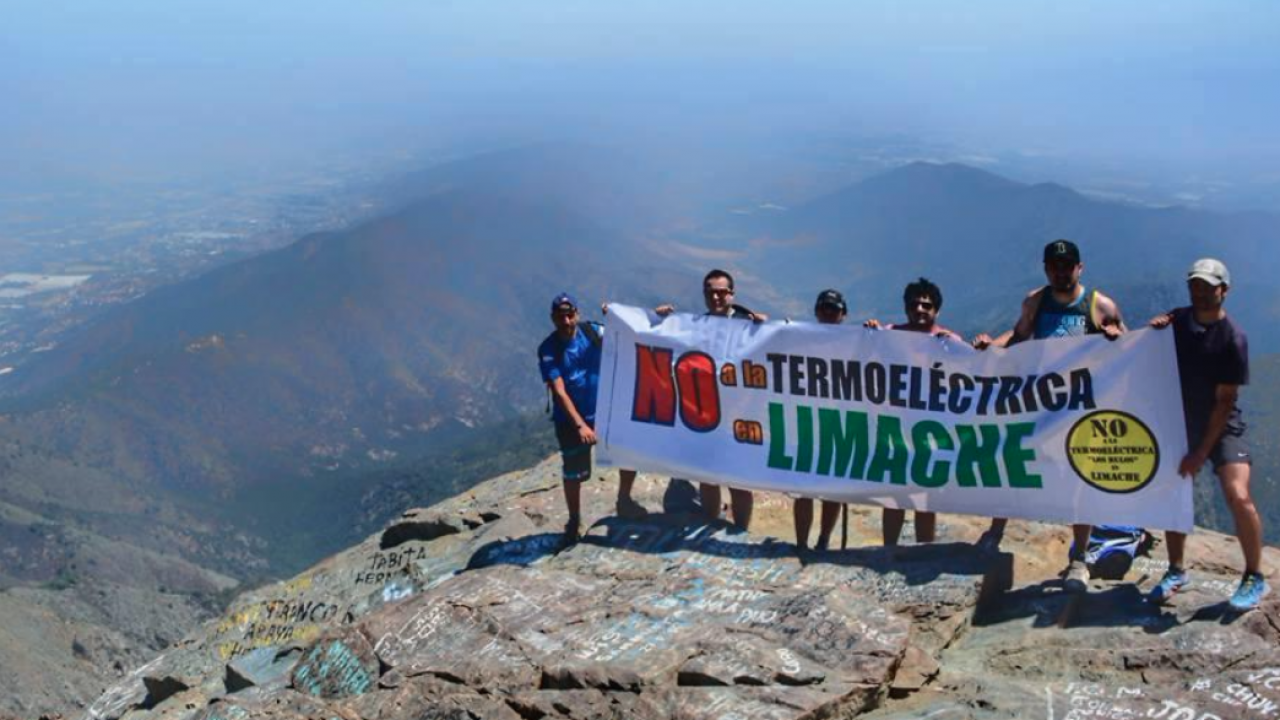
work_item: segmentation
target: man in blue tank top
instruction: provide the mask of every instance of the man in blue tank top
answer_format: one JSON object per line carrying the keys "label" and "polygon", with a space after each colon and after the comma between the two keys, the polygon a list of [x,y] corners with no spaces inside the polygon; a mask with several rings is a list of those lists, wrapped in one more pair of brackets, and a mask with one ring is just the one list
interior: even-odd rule
{"label": "man in blue tank top", "polygon": [[[1091,291],[1080,282],[1084,267],[1078,246],[1070,240],[1060,239],[1047,244],[1043,251],[1044,270],[1048,284],[1030,292],[1022,303],[1021,314],[1014,328],[993,340],[989,335],[979,334],[973,341],[974,347],[981,350],[989,346],[1008,347],[1023,341],[1082,336],[1089,334],[1103,334],[1113,340],[1126,330],[1119,308],[1113,300],[1095,289]],[[1074,543],[1068,566],[1064,574],[1064,588],[1070,592],[1086,592],[1089,573],[1084,557],[1092,526],[1085,524],[1072,524]],[[1003,519],[995,519],[992,525],[992,534],[1003,534]]]}

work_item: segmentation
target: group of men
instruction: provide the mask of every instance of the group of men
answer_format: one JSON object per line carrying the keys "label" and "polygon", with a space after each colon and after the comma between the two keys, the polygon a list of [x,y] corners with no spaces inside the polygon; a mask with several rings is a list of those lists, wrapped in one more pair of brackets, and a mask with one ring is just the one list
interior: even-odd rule
{"label": "group of men", "polygon": [[[1256,607],[1269,590],[1261,571],[1262,531],[1260,518],[1249,492],[1251,458],[1244,438],[1246,427],[1237,404],[1240,387],[1248,383],[1248,349],[1246,335],[1223,310],[1231,284],[1229,270],[1218,259],[1198,259],[1186,274],[1190,305],[1157,316],[1148,323],[1153,328],[1173,328],[1180,378],[1189,451],[1178,466],[1179,474],[1191,480],[1207,462],[1214,467],[1230,509],[1245,561],[1245,573],[1229,604],[1239,611]],[[581,320],[577,300],[563,292],[551,301],[551,319],[556,328],[539,347],[540,370],[554,401],[553,417],[564,466],[564,490],[569,517],[564,536],[567,545],[580,537],[580,484],[591,475],[591,446],[595,444],[594,419],[602,343],[600,324]],[[1078,246],[1068,240],[1055,240],[1044,247],[1043,260],[1047,284],[1028,293],[1015,326],[995,338],[984,333],[972,338],[973,348],[1009,347],[1019,342],[1101,334],[1112,340],[1128,330],[1115,300],[1080,283],[1084,267]],[[963,343],[963,338],[937,322],[943,303],[941,288],[924,278],[906,285],[903,296],[906,323],[885,324],[870,318],[864,327],[927,333]],[[718,268],[706,274],[702,288],[707,315],[765,323],[768,317],[736,303],[733,276]],[[1185,533],[1167,532],[1169,569],[1147,596],[1152,603],[1163,604],[1189,583],[1184,565]],[[1074,541],[1063,579],[1068,592],[1086,592],[1089,573],[1084,556],[1092,528],[1087,524],[1073,524]],[[813,314],[818,323],[841,324],[849,313],[842,293],[828,288],[817,295]],[[793,506],[797,549],[806,552],[813,520],[813,499],[798,497]],[[729,488],[732,526],[744,531],[750,526],[754,497],[749,490]],[[621,470],[617,509],[620,516],[634,519],[647,513],[631,496],[636,471]],[[842,505],[823,500],[816,549],[827,548]],[[720,520],[722,509],[719,485],[703,482],[699,494],[703,512],[709,523]],[[881,519],[884,545],[898,544],[906,511],[886,508]],[[931,512],[915,513],[915,541],[928,544],[936,539],[936,515]],[[990,547],[999,546],[1007,520],[996,517],[978,543]],[[675,313],[675,305],[665,304],[654,309],[660,317]]]}

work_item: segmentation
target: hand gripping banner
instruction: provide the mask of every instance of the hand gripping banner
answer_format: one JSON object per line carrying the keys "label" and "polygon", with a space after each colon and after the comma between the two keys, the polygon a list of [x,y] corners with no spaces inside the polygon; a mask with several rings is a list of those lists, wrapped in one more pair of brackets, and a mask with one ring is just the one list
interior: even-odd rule
{"label": "hand gripping banner", "polygon": [[1191,482],[1176,473],[1187,448],[1172,332],[1142,329],[1110,341],[1101,336],[1024,342],[1007,350],[975,351],[966,344],[919,333],[800,322],[751,323],[745,320],[678,314],[662,318],[644,309],[610,304],[596,416],[602,463],[730,486],[899,508],[1050,521],[1132,525],[1189,532],[1193,522]]}

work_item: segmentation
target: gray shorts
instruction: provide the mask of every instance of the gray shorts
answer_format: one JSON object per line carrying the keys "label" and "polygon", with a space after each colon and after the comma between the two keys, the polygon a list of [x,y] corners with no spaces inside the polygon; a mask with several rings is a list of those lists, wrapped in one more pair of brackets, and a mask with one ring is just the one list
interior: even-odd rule
{"label": "gray shorts", "polygon": [[1209,458],[1215,470],[1218,470],[1221,466],[1234,463],[1252,465],[1252,461],[1247,442],[1245,438],[1246,426],[1242,421],[1238,423],[1229,423],[1227,428],[1210,453]]}

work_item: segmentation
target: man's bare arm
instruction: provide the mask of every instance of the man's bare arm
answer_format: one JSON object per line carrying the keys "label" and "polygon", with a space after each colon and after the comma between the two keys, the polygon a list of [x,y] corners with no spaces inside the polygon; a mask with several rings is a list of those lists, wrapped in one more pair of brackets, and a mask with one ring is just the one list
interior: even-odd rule
{"label": "man's bare arm", "polygon": [[1099,317],[1098,320],[1100,328],[1109,339],[1114,339],[1128,330],[1127,329],[1116,301],[1101,293],[1097,295],[1096,304]]}
{"label": "man's bare arm", "polygon": [[1013,329],[1006,331],[995,338],[985,333],[981,333],[975,336],[971,344],[975,349],[984,350],[988,347],[996,347],[1005,348],[1032,337],[1034,329],[1034,321],[1036,309],[1038,304],[1037,291],[1033,291],[1023,302],[1020,312],[1020,316]]}
{"label": "man's bare arm", "polygon": [[588,425],[579,412],[567,392],[562,378],[557,377],[547,383],[556,401],[568,416],[577,429],[581,442],[588,444],[596,444],[596,436],[593,429]]}
{"label": "man's bare arm", "polygon": [[1034,336],[1036,314],[1040,301],[1040,290],[1030,292],[1022,303],[1020,317],[1012,331],[1006,335],[1000,336],[1004,341],[1001,346],[1008,347],[1020,342],[1030,339]]}

